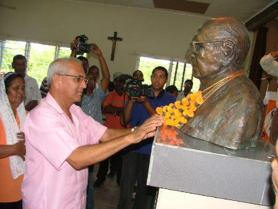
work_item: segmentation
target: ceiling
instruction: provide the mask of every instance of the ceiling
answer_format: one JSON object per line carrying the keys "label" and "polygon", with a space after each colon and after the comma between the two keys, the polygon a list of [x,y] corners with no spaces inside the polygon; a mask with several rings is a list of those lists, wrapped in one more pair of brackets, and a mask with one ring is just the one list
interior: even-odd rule
{"label": "ceiling", "polygon": [[156,9],[172,11],[178,11],[193,14],[202,15],[207,17],[228,16],[234,16],[240,20],[244,22],[260,11],[268,5],[278,0],[195,0],[191,1],[187,0],[72,0],[74,1],[78,1],[95,2],[104,4],[117,5],[123,6],[145,8]]}

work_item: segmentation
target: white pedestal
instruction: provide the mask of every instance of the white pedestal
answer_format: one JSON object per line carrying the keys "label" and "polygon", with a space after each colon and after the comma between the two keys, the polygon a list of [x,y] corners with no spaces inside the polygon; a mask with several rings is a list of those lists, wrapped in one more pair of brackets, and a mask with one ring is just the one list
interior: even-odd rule
{"label": "white pedestal", "polygon": [[210,197],[175,191],[164,189],[159,189],[159,193],[157,201],[156,209],[272,209],[272,207],[268,206],[263,206],[246,203],[228,200],[217,198]]}

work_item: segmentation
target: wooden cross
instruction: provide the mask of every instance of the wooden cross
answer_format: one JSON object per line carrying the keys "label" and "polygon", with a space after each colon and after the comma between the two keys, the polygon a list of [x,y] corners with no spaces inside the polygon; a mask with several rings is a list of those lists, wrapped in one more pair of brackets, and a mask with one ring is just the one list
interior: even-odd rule
{"label": "wooden cross", "polygon": [[111,59],[113,62],[114,59],[116,47],[116,42],[118,41],[122,41],[123,39],[119,37],[117,37],[117,32],[114,32],[114,36],[112,37],[107,37],[109,38],[107,39],[112,41],[112,46]]}

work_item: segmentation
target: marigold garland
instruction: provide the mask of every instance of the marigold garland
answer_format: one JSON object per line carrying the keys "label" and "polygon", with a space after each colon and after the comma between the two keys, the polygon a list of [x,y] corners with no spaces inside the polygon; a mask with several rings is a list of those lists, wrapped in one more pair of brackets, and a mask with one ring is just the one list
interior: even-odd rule
{"label": "marigold garland", "polygon": [[192,93],[188,95],[180,101],[177,101],[166,106],[156,108],[156,112],[164,117],[165,121],[165,125],[173,126],[179,128],[184,124],[186,124],[190,118],[193,118],[198,107],[201,105],[211,96],[219,89],[223,86],[228,82],[235,78],[244,74],[244,72],[242,71],[237,71],[210,86],[206,89],[202,91],[199,91],[195,93]]}
{"label": "marigold garland", "polygon": [[204,99],[201,91],[197,91],[199,92],[193,93],[184,98],[180,101],[176,101],[175,103],[170,103],[169,105],[161,107],[156,108],[156,112],[160,115],[162,115],[165,119],[165,124],[170,126],[174,126],[179,128],[181,125],[187,123],[188,119],[188,118],[192,118],[194,116],[194,112],[197,110],[197,106],[202,104],[204,101]]}

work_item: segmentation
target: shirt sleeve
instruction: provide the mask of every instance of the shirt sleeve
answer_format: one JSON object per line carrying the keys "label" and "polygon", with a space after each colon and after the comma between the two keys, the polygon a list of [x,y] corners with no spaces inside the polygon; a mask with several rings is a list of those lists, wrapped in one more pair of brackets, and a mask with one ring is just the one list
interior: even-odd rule
{"label": "shirt sleeve", "polygon": [[[69,156],[74,150],[80,146],[71,131],[61,119],[61,115],[57,113],[47,109],[35,109],[28,114],[25,125],[24,130],[27,141],[39,152],[58,170],[63,164]],[[27,151],[28,153],[28,146]]]}
{"label": "shirt sleeve", "polygon": [[95,90],[97,90],[97,94],[99,99],[101,102],[102,103],[104,99],[105,99],[107,95],[104,90],[100,87]]}
{"label": "shirt sleeve", "polygon": [[80,121],[84,124],[85,128],[84,132],[87,134],[87,143],[85,144],[95,144],[99,143],[100,140],[107,129],[107,127],[98,122],[91,117],[86,114],[78,107],[75,108],[78,108],[79,113],[77,114],[80,114]]}
{"label": "shirt sleeve", "polygon": [[269,74],[273,76],[278,77],[278,63],[275,59],[275,58],[270,55],[272,54],[268,54],[264,56],[263,56],[260,61],[260,64],[264,71],[265,71]]}
{"label": "shirt sleeve", "polygon": [[41,100],[41,95],[39,87],[35,79],[33,80],[34,82],[33,81],[34,85],[33,83],[34,89],[34,95],[33,100],[41,101],[39,100]]}
{"label": "shirt sleeve", "polygon": [[104,134],[107,129],[107,127],[106,127],[92,118],[93,117],[88,117],[88,130],[90,131],[88,137],[89,141],[88,144],[95,144],[99,143],[100,140]]}

